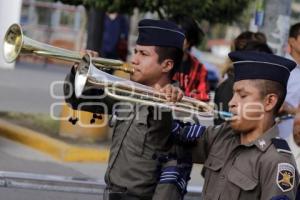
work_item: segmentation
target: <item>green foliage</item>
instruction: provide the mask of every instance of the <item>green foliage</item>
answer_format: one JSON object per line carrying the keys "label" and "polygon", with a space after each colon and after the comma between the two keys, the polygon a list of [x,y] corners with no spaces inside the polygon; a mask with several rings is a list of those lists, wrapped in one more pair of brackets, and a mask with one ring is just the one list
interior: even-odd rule
{"label": "green foliage", "polygon": [[118,11],[116,12],[131,14],[134,8],[138,8],[142,12],[157,12],[160,18],[166,18],[171,17],[177,14],[186,14],[193,17],[199,21],[204,20],[215,23],[216,22],[231,22],[235,20],[238,16],[242,14],[243,10],[246,9],[250,1],[251,0],[71,0],[60,0],[66,4],[77,5],[82,4],[89,7],[94,7],[109,12]]}
{"label": "green foliage", "polygon": [[203,19],[202,17],[204,13],[209,7],[212,1],[213,0],[201,0],[203,1],[195,0],[184,0],[186,1],[180,0],[141,0],[143,1],[139,1],[139,9],[143,12],[149,11],[152,12],[158,12],[160,18],[166,18],[171,17],[177,14],[184,14],[192,16],[196,19]]}
{"label": "green foliage", "polygon": [[201,18],[213,23],[220,22],[231,22],[235,20],[242,14],[244,10],[248,8],[248,5],[253,1],[247,0],[215,0],[205,12],[201,13]]}
{"label": "green foliage", "polygon": [[0,118],[25,127],[53,136],[58,135],[59,131],[59,129],[60,121],[52,119],[49,115],[45,114],[40,114],[13,112],[0,112]]}

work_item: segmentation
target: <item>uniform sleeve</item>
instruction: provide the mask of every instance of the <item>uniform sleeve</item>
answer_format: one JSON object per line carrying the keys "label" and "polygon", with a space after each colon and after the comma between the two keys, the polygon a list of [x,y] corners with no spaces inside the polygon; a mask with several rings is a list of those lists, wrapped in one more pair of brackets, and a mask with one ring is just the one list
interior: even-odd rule
{"label": "uniform sleeve", "polygon": [[178,145],[173,145],[171,152],[166,156],[160,158],[159,160],[161,163],[161,167],[158,184],[155,191],[154,198],[152,199],[159,200],[179,200],[183,199],[187,192],[187,186],[190,179],[193,164],[192,161],[190,151],[186,148],[182,146]]}
{"label": "uniform sleeve", "polygon": [[173,184],[158,184],[155,190],[154,196],[153,196],[152,200],[181,200],[183,199],[182,196],[177,189],[177,187]]}
{"label": "uniform sleeve", "polygon": [[213,126],[207,127],[207,128],[200,138],[197,141],[195,145],[191,148],[193,163],[203,164],[207,158],[210,151],[211,147],[220,135],[225,133],[230,130],[230,125],[226,122],[222,124],[217,126]]}
{"label": "uniform sleeve", "polygon": [[299,177],[296,166],[291,156],[283,155],[285,153],[280,153],[278,157],[276,158],[269,156],[267,160],[262,162],[262,168],[260,176],[261,190],[261,200],[294,200],[296,197],[297,188],[299,183]]}
{"label": "uniform sleeve", "polygon": [[[154,194],[153,199],[154,200],[182,200],[187,192],[187,188],[188,182],[190,179],[190,175],[192,167],[192,164],[191,159],[187,158],[191,156],[188,155],[184,157],[180,157],[180,155],[178,155],[162,164],[162,165],[159,178],[159,181]],[[180,148],[182,147],[178,147],[176,148]]]}
{"label": "uniform sleeve", "polygon": [[209,150],[219,133],[226,130],[226,125],[219,126],[215,127],[209,127],[203,131],[204,126],[193,124],[194,125],[188,124],[173,123],[172,128],[172,133],[173,139],[177,142],[175,153],[176,151],[176,158],[174,159],[167,160],[167,162],[163,163],[160,172],[159,180],[155,192],[153,199],[158,200],[163,199],[161,200],[170,199],[179,200],[183,198],[187,191],[186,192],[187,185],[189,180],[193,162],[204,163],[207,157]]}
{"label": "uniform sleeve", "polygon": [[74,86],[75,76],[75,69],[76,68],[72,67],[71,72],[66,76],[64,86],[64,94],[66,103],[70,106],[75,110],[82,110],[94,113],[96,113],[111,114],[113,106],[113,104],[117,102],[116,101],[110,98],[105,96],[104,92],[102,89],[92,88],[87,89],[83,92],[83,96],[88,97],[86,98],[77,98],[75,94]]}

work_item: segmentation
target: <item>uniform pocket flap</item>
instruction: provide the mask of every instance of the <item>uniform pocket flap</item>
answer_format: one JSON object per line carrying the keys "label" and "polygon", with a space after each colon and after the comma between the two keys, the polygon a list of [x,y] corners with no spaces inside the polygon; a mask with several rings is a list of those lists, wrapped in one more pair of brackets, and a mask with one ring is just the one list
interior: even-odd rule
{"label": "uniform pocket flap", "polygon": [[147,125],[148,123],[148,116],[143,114],[139,114],[141,115],[137,115],[135,119],[137,124],[143,125]]}
{"label": "uniform pocket flap", "polygon": [[257,185],[258,183],[258,181],[250,178],[239,170],[236,168],[234,167],[229,171],[228,176],[228,180],[245,191],[253,190]]}
{"label": "uniform pocket flap", "polygon": [[219,170],[223,167],[224,163],[225,162],[220,159],[216,157],[210,155],[204,164],[204,167],[210,169],[214,171],[218,171]]}
{"label": "uniform pocket flap", "polygon": [[135,120],[137,124],[144,125],[148,125],[148,120],[149,112],[147,107],[141,107],[139,111],[136,115]]}

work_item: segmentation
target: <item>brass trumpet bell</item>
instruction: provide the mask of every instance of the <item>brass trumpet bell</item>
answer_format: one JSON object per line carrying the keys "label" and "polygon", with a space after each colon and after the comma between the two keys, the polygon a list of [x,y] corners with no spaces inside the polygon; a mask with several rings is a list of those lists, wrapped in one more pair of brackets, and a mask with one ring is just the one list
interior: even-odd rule
{"label": "brass trumpet bell", "polygon": [[3,45],[4,51],[4,57],[5,61],[9,63],[13,62],[17,58],[20,53],[24,38],[23,39],[23,35],[21,27],[17,24],[12,24],[6,33]]}
{"label": "brass trumpet bell", "polygon": [[[20,54],[34,54],[40,56],[47,57],[73,62],[80,62],[83,56],[78,52],[73,51],[53,46],[43,43],[39,42],[28,37],[23,34],[22,27],[18,24],[12,24],[8,29],[4,37],[3,54],[5,61],[9,63],[14,62]],[[100,69],[110,69],[121,70],[128,73],[133,73],[133,71],[128,64],[118,60],[109,59],[98,57],[91,59],[94,66]]]}

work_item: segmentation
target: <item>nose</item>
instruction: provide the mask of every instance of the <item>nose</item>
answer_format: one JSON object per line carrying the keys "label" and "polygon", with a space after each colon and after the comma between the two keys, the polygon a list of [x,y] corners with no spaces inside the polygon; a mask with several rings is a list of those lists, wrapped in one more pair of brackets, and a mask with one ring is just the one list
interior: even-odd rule
{"label": "nose", "polygon": [[231,109],[238,107],[237,106],[236,95],[233,95],[233,96],[229,102],[228,105],[230,110]]}
{"label": "nose", "polygon": [[137,54],[133,54],[131,58],[131,61],[130,61],[132,65],[138,65],[139,62]]}

